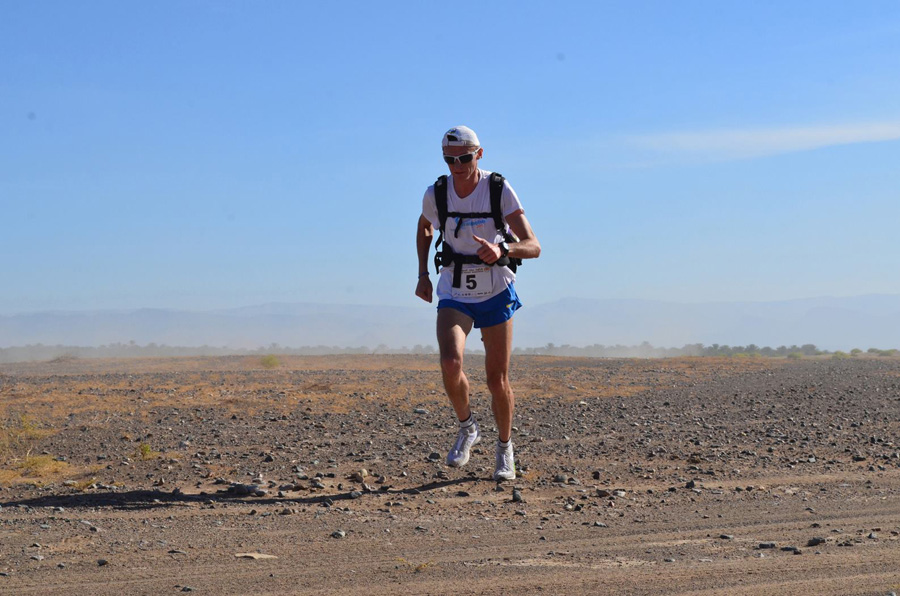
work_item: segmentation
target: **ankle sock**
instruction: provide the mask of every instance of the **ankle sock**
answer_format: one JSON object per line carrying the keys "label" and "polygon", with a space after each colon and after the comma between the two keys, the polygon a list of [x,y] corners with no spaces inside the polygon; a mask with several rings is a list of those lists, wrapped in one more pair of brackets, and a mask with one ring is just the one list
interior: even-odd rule
{"label": "ankle sock", "polygon": [[497,443],[498,447],[505,450],[511,446],[511,438],[505,442],[501,441],[498,439]]}
{"label": "ankle sock", "polygon": [[469,430],[475,423],[474,413],[470,413],[470,416],[464,421],[459,421],[459,426],[461,429],[465,429]]}

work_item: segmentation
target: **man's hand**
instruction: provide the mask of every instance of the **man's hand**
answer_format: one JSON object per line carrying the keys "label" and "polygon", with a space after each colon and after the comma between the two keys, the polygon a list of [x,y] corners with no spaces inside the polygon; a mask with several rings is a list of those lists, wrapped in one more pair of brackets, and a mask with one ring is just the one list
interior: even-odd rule
{"label": "man's hand", "polygon": [[502,254],[499,245],[491,243],[473,234],[473,239],[480,244],[480,246],[476,254],[486,264],[491,265],[501,258]]}
{"label": "man's hand", "polygon": [[433,288],[429,276],[425,275],[419,278],[415,293],[419,297],[430,304],[433,299]]}

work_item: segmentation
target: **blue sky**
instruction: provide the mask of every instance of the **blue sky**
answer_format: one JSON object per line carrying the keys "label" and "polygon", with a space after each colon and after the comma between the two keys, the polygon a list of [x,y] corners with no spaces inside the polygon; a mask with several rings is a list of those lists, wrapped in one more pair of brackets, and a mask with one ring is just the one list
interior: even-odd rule
{"label": "blue sky", "polygon": [[446,128],[463,123],[476,129],[486,150],[482,167],[502,172],[511,181],[544,248],[543,257],[522,267],[517,288],[527,305],[566,297],[659,299],[687,302],[784,299],[899,292],[900,233],[900,2],[391,2],[32,2],[0,0],[0,315],[43,310],[170,308],[200,310],[274,302],[312,302],[417,305],[414,232],[424,190],[443,171],[439,141]]}

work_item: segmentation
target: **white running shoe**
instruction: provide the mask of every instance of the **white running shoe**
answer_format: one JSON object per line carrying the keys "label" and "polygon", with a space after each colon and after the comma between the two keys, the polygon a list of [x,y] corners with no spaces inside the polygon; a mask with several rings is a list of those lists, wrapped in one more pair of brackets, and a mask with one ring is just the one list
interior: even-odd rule
{"label": "white running shoe", "polygon": [[498,481],[505,480],[514,480],[516,477],[516,473],[514,460],[513,445],[510,440],[508,447],[504,448],[498,443],[496,449],[496,460],[495,471],[493,475],[494,480]]}
{"label": "white running shoe", "polygon": [[462,467],[469,461],[471,448],[481,440],[481,434],[476,421],[469,428],[460,428],[455,442],[447,456],[447,464],[452,467]]}

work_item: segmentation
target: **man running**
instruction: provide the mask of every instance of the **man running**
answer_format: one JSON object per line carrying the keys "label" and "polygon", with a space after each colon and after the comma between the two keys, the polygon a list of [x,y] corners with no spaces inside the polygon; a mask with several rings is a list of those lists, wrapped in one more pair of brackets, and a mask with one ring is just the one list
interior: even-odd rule
{"label": "man running", "polygon": [[[447,456],[447,465],[459,467],[468,463],[471,448],[480,441],[481,434],[469,403],[469,382],[463,370],[463,357],[466,339],[473,326],[481,330],[484,347],[487,384],[492,396],[492,409],[499,435],[496,450],[495,480],[514,480],[516,473],[511,435],[515,399],[508,379],[514,313],[521,305],[514,288],[515,274],[505,263],[510,259],[538,258],[542,249],[511,186],[503,179],[500,208],[505,229],[498,230],[491,213],[490,181],[492,172],[479,169],[478,162],[485,154],[474,131],[463,125],[446,131],[442,140],[443,158],[451,174],[442,185],[440,180],[425,191],[422,213],[418,222],[416,239],[419,273],[416,295],[427,302],[432,303],[433,290],[428,267],[430,245],[436,228],[442,232],[442,265],[437,286],[438,305],[437,332],[444,386],[459,421],[459,433]],[[446,194],[446,221],[442,224],[437,206],[435,185],[441,187],[440,195]],[[510,230],[519,241],[506,242]]]}

